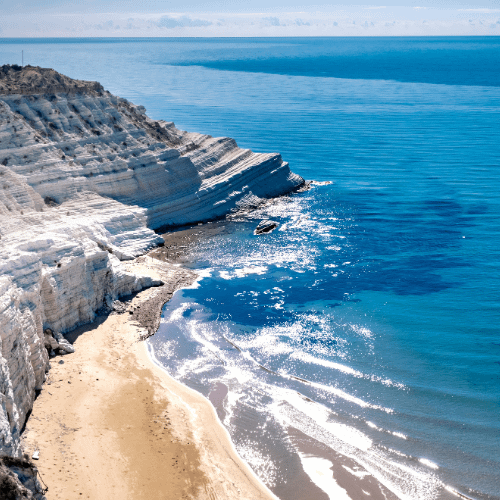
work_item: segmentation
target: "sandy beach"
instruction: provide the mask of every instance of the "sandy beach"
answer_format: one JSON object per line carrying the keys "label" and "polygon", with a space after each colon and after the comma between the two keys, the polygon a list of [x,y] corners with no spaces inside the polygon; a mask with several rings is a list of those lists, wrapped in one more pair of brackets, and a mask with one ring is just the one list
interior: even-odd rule
{"label": "sandy beach", "polygon": [[46,495],[49,500],[96,499],[190,499],[216,499],[221,498],[266,499],[275,498],[237,455],[227,433],[218,421],[214,408],[203,397],[175,381],[149,358],[146,343],[140,340],[158,326],[162,305],[177,288],[197,279],[194,273],[150,257],[141,257],[127,264],[128,268],[162,279],[164,286],[143,291],[124,304],[122,312],[99,317],[94,323],[79,328],[68,336],[77,351],[73,354],[52,358],[47,381],[35,402],[23,436],[25,449],[31,456],[37,449],[40,455],[37,463],[41,476],[48,489]]}

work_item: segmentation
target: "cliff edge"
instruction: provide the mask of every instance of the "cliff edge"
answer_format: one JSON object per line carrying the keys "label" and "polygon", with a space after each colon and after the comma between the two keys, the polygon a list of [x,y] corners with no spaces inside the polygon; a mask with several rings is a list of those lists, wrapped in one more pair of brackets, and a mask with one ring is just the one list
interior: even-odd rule
{"label": "cliff edge", "polygon": [[106,92],[99,83],[73,80],[52,70],[34,67],[2,66],[0,70],[0,431],[0,455],[21,457],[20,433],[32,406],[36,391],[44,383],[50,347],[43,330],[50,329],[62,343],[62,334],[93,320],[98,309],[111,306],[119,296],[160,284],[149,277],[127,272],[121,262],[136,257],[164,241],[153,229],[209,220],[256,201],[284,194],[300,186],[304,179],[292,173],[279,154],[259,154],[238,147],[234,140],[181,131],[171,122],[150,120],[143,108]]}

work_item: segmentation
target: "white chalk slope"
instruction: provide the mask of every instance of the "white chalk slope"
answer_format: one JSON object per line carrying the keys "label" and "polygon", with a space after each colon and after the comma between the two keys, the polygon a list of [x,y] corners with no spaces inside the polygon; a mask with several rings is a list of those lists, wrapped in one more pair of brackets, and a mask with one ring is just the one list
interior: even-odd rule
{"label": "white chalk slope", "polygon": [[121,296],[154,284],[150,278],[125,272],[119,261],[134,258],[163,241],[153,230],[162,226],[186,224],[216,218],[246,203],[287,193],[303,183],[303,179],[292,173],[279,154],[258,154],[238,148],[234,140],[178,131],[172,123],[151,121],[143,108],[108,93],[71,92],[63,94],[0,95],[0,452],[16,456],[21,453],[19,434],[38,388],[44,381],[48,358],[43,339],[44,327],[64,333],[80,324],[93,320],[96,310]]}

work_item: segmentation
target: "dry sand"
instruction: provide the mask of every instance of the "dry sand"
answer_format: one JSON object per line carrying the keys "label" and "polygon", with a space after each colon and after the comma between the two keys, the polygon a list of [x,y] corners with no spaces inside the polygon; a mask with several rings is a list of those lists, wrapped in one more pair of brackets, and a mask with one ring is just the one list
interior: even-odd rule
{"label": "dry sand", "polygon": [[237,455],[225,430],[221,425],[212,406],[202,396],[180,384],[151,362],[145,344],[140,338],[148,334],[148,329],[157,325],[161,307],[177,287],[194,280],[195,276],[190,272],[149,257],[141,257],[128,266],[164,280],[168,285],[141,292],[128,302],[124,313],[101,317],[93,324],[77,329],[72,335],[76,353],[52,359],[47,383],[36,400],[23,437],[26,451],[31,454],[37,449],[41,453],[37,465],[48,488],[47,500],[96,499],[150,499],[268,499],[275,498]]}

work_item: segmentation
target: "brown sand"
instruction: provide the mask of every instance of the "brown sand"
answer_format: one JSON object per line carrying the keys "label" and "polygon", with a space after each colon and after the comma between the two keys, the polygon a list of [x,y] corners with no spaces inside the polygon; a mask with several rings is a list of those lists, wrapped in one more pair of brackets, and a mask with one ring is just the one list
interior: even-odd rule
{"label": "brown sand", "polygon": [[127,304],[124,314],[112,314],[75,331],[72,336],[76,353],[52,359],[48,380],[36,401],[23,436],[26,451],[31,454],[38,449],[40,454],[37,466],[48,489],[47,500],[100,499],[220,499],[224,498],[259,499],[276,498],[260,483],[234,450],[227,433],[218,421],[213,407],[200,395],[178,383],[150,361],[145,344],[138,339],[147,332],[147,312],[136,314],[140,310],[146,311],[148,302],[156,307],[150,309],[150,320],[157,323],[161,305],[172,292],[172,288],[193,279],[189,272],[144,256],[129,266],[162,279],[168,285],[141,292]]}

